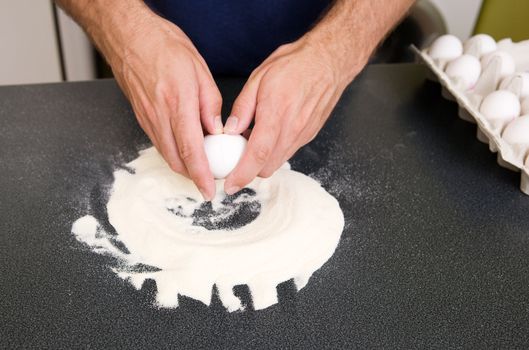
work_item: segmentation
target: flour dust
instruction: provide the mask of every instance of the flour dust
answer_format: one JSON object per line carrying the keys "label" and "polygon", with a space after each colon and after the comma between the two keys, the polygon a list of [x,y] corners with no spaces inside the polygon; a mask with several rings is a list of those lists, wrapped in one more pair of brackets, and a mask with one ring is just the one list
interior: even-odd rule
{"label": "flour dust", "polygon": [[234,286],[248,285],[254,309],[263,309],[277,303],[277,285],[293,279],[298,290],[304,287],[313,273],[321,267],[334,253],[344,226],[344,217],[337,200],[323,189],[318,182],[298,172],[283,167],[268,179],[257,178],[239,193],[229,196],[223,192],[223,180],[217,180],[217,193],[213,202],[204,202],[194,184],[188,179],[172,172],[154,148],[141,151],[139,157],[114,172],[114,180],[106,206],[107,224],[91,215],[83,216],[72,225],[72,234],[96,253],[114,256],[120,263],[112,269],[117,276],[130,282],[135,288],[140,289],[147,278],[156,282],[156,304],[161,307],[178,307],[178,295],[189,297],[210,305],[214,285],[222,303],[229,312],[245,308],[234,292]]}

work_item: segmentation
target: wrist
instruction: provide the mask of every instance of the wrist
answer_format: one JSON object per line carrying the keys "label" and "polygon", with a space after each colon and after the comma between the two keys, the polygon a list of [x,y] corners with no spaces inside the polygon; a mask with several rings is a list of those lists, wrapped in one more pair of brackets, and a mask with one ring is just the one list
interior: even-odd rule
{"label": "wrist", "polygon": [[306,45],[312,48],[315,52],[315,57],[325,61],[328,66],[331,67],[337,77],[344,86],[348,85],[364,67],[368,62],[371,52],[368,48],[362,47],[355,48],[351,43],[338,35],[334,35],[330,33],[321,32],[315,29],[305,35],[302,39]]}
{"label": "wrist", "polygon": [[133,44],[142,34],[156,16],[142,1],[136,0],[121,0],[109,2],[102,0],[94,0],[86,8],[80,21],[88,34],[96,46],[101,52],[111,66],[117,60],[122,60],[127,54],[127,52]]}

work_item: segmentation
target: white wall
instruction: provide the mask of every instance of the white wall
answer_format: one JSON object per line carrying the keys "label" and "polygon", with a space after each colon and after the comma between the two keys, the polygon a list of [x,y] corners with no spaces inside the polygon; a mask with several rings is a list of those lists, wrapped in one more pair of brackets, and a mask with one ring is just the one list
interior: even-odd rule
{"label": "white wall", "polygon": [[62,47],[65,70],[66,80],[71,81],[86,80],[95,79],[95,61],[93,47],[82,29],[69,17],[65,14],[62,10],[58,9],[58,18]]}
{"label": "white wall", "polygon": [[17,84],[61,81],[61,72],[58,42],[56,35],[51,0],[0,0],[0,84]]}
{"label": "white wall", "polygon": [[447,26],[448,32],[457,36],[463,40],[471,36],[477,21],[482,2],[482,0],[430,0],[440,11],[444,17]]}
{"label": "white wall", "polygon": [[[48,82],[62,81],[57,32],[55,25],[51,0],[0,0],[0,85]],[[60,10],[58,20],[62,43],[65,75],[67,80],[80,80],[91,79],[95,77],[92,47],[81,29]],[[470,36],[477,20],[482,0],[430,0],[440,11],[444,17],[449,32],[463,39]]]}

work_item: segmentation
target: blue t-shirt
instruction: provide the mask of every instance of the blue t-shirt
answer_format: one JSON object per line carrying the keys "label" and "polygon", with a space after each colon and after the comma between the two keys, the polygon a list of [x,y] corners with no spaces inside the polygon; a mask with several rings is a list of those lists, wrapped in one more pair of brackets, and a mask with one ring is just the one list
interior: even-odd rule
{"label": "blue t-shirt", "polygon": [[240,75],[247,75],[280,45],[296,40],[309,30],[329,5],[332,0],[148,0],[147,2],[155,12],[179,26],[190,38],[206,61],[213,74]]}

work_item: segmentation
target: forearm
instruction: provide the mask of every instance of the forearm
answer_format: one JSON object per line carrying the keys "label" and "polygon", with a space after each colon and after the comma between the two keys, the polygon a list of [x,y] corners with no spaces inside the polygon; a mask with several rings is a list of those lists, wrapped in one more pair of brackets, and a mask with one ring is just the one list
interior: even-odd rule
{"label": "forearm", "polygon": [[320,22],[310,31],[306,34],[305,38],[310,44],[322,46],[323,51],[327,52],[329,58],[340,72],[346,75],[349,81],[353,79],[366,63],[378,44],[405,14],[415,0],[337,0]]}
{"label": "forearm", "polygon": [[127,45],[137,33],[139,28],[144,28],[146,24],[156,16],[144,3],[142,0],[114,0],[110,1],[100,0],[56,0],[56,3],[81,25],[94,43],[103,54],[109,62],[115,57],[124,56]]}

